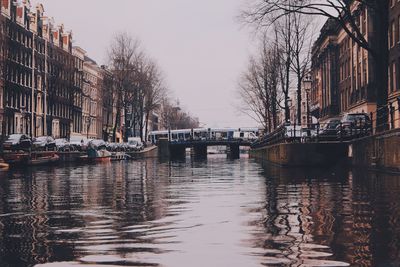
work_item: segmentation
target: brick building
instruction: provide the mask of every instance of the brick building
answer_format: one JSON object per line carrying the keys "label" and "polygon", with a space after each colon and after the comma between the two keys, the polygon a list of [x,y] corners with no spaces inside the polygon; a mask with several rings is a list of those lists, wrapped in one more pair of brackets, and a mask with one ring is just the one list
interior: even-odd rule
{"label": "brick building", "polygon": [[[98,125],[99,121],[102,117],[101,112],[98,111],[103,108],[99,101],[101,85],[101,77],[100,79],[101,70],[95,61],[89,57],[85,56],[83,68],[84,77],[83,82],[83,129],[84,133],[88,138],[101,138],[101,125]],[[100,128],[100,136],[98,136]]]}
{"label": "brick building", "polygon": [[[389,63],[388,72],[389,70],[388,103],[395,109],[399,109],[397,98],[400,97],[400,2],[393,0],[390,2],[389,23],[389,31],[388,35],[389,49]],[[400,128],[400,119],[399,112],[394,112],[394,120],[396,128]]]}
{"label": "brick building", "polygon": [[73,120],[71,128],[72,130],[71,135],[78,136],[82,134],[83,130],[82,116],[82,112],[83,94],[82,95],[83,87],[83,67],[86,51],[79,47],[75,46],[73,47],[74,63],[74,89],[73,112],[72,110],[73,116]]}
{"label": "brick building", "polygon": [[[319,37],[315,43],[312,52],[312,85],[310,105],[311,114],[319,118],[322,122],[327,119],[347,112],[352,113],[358,112],[375,113],[376,109],[376,100],[374,89],[376,83],[369,53],[352,40],[342,28],[332,19],[328,19],[322,28]],[[388,77],[388,103],[392,110],[395,127],[400,127],[400,117],[399,112],[393,112],[399,109],[398,102],[400,95],[400,1],[390,0],[389,19],[388,44],[389,54]],[[372,39],[374,34],[370,24],[369,9],[355,1],[352,8],[358,24],[366,40]]]}
{"label": "brick building", "polygon": [[62,25],[55,27],[53,21],[43,15],[44,11],[42,4],[32,9],[28,1],[20,1],[2,0],[1,5],[1,14],[5,21],[5,39],[7,50],[7,57],[4,76],[4,124],[4,134],[25,133],[32,136],[49,135],[56,137],[66,137],[70,135],[70,127],[73,117],[72,107],[73,103],[74,71],[74,57],[72,53],[72,33],[65,31]]}
{"label": "brick building", "polygon": [[[72,47],[73,39],[72,32],[65,30],[64,25],[55,25],[54,20],[45,16],[42,4],[32,8],[29,0],[0,0],[0,122],[0,132],[2,136],[18,133],[24,133],[33,137],[47,135],[57,138],[69,138],[73,136],[96,138],[112,141],[114,126],[117,125],[115,135],[117,141],[122,141],[122,132],[124,125],[124,111],[120,110],[119,122],[115,122],[117,112],[115,79],[111,70],[104,66],[100,67],[95,61],[88,56],[85,50],[77,46]],[[158,124],[155,118],[154,125]]]}
{"label": "brick building", "polygon": [[[359,112],[364,112],[368,113],[376,111],[376,105],[374,91],[374,86],[375,82],[369,53],[350,38],[344,30],[332,19],[328,19],[322,29],[319,37],[315,43],[312,52],[312,83],[310,110],[313,116],[319,117],[323,121],[328,118],[336,116],[348,112],[352,113]],[[372,35],[368,14],[368,9],[356,2],[352,7],[361,31],[367,41]]]}

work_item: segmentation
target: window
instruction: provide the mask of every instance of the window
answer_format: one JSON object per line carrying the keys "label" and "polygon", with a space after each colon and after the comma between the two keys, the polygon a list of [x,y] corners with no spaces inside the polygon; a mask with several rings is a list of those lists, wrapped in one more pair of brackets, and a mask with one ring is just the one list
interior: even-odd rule
{"label": "window", "polygon": [[392,92],[395,91],[397,86],[396,85],[396,66],[395,62],[392,62]]}
{"label": "window", "polygon": [[394,62],[390,63],[390,64],[388,76],[389,80],[389,92],[394,92],[392,91],[396,90],[396,66],[395,62]]}
{"label": "window", "polygon": [[389,46],[390,48],[394,46],[395,44],[395,37],[396,33],[395,28],[395,24],[393,20],[390,24],[390,28],[389,31],[390,29],[389,38]]}
{"label": "window", "polygon": [[398,19],[397,27],[398,25],[397,34],[397,42],[400,43],[400,15],[399,14],[397,21]]}

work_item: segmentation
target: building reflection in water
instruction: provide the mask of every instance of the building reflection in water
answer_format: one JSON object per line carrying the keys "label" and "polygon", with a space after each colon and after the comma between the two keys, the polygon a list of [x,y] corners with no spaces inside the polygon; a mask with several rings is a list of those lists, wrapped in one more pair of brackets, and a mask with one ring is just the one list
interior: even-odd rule
{"label": "building reflection in water", "polygon": [[396,266],[400,260],[400,221],[399,195],[400,189],[400,177],[379,173],[373,173],[360,170],[354,170],[350,171],[341,166],[336,168],[316,170],[288,169],[267,165],[263,165],[263,174],[266,179],[266,201],[264,225],[265,234],[262,238],[265,249],[270,250],[279,261],[293,266],[298,266],[302,264],[314,266],[341,266],[347,263],[353,266]]}
{"label": "building reflection in water", "polygon": [[[0,266],[30,266],[34,263],[41,263],[57,261],[68,261],[87,254],[86,246],[90,247],[94,244],[112,244],[121,240],[127,241],[141,237],[134,237],[120,230],[129,225],[163,217],[165,212],[164,193],[163,187],[165,182],[157,177],[157,172],[169,166],[158,165],[157,161],[140,161],[133,163],[125,163],[97,165],[44,168],[37,168],[11,172],[0,178]],[[118,253],[129,253],[129,248]]]}
{"label": "building reflection in water", "polygon": [[162,162],[151,160],[80,166],[64,166],[49,168],[37,168],[0,173],[0,267],[27,266],[43,263],[47,266],[56,266],[60,262],[66,262],[72,266],[90,264],[118,266],[247,266],[395,266],[400,260],[400,177],[354,170],[350,171],[343,167],[317,170],[288,169],[259,164],[251,159],[231,160],[224,158],[212,157],[205,160],[189,159],[173,162]]}

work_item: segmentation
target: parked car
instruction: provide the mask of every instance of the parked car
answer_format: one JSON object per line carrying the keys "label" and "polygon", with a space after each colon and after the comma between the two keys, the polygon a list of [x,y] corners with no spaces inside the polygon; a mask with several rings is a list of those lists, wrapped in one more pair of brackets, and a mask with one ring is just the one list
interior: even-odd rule
{"label": "parked car", "polygon": [[6,150],[26,150],[30,149],[32,145],[32,141],[30,137],[28,135],[22,134],[13,134],[9,136],[8,137],[5,142],[4,140],[3,147],[3,149]]}
{"label": "parked car", "polygon": [[69,142],[64,138],[57,138],[59,139],[55,139],[56,146],[58,151],[72,151],[74,150],[73,146],[71,146]]}
{"label": "parked car", "polygon": [[341,122],[341,118],[339,117],[335,117],[333,118],[329,118],[327,122],[323,124],[320,130],[319,135],[319,139],[328,141],[332,141],[337,140],[337,132],[339,128],[339,126]]}
{"label": "parked car", "polygon": [[347,139],[359,136],[368,135],[371,133],[372,125],[372,123],[367,113],[349,113],[347,114],[346,114],[342,117],[341,122],[337,127],[337,137],[339,138],[343,138]]}
{"label": "parked car", "polygon": [[41,136],[35,138],[32,143],[32,148],[38,150],[55,150],[56,148],[56,143],[54,138],[50,136]]}

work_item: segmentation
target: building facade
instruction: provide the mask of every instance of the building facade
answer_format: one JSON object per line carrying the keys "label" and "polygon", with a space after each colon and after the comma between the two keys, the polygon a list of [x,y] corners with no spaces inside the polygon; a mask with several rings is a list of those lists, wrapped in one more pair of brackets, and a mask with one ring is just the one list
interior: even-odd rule
{"label": "building facade", "polygon": [[83,67],[84,78],[83,81],[83,119],[82,117],[84,134],[89,138],[94,139],[98,138],[98,130],[99,126],[98,124],[99,114],[98,110],[100,81],[100,70],[95,61],[85,55],[85,59]]}
{"label": "building facade", "polygon": [[72,33],[65,31],[63,25],[55,26],[51,20],[44,16],[43,6],[39,5],[32,9],[28,1],[20,1],[2,0],[1,5],[1,14],[5,22],[5,33],[4,37],[7,49],[7,55],[5,66],[3,96],[4,94],[4,134],[23,133],[33,136],[50,135],[56,137],[66,137],[70,135],[72,118],[74,75],[74,57],[72,53]]}
{"label": "building facade", "polygon": [[114,78],[111,71],[107,69],[105,65],[101,66],[103,79],[102,82],[102,111],[102,136],[103,140],[107,141],[111,141],[113,136],[113,127],[115,124],[116,109],[115,105],[115,101],[114,101],[116,97],[114,96],[115,88]]}
{"label": "building facade", "polygon": [[73,106],[72,115],[73,121],[71,127],[72,130],[71,135],[76,136],[82,136],[83,128],[83,116],[82,112],[83,94],[83,81],[84,75],[83,68],[85,57],[86,51],[81,48],[77,46],[73,46],[74,64],[74,75]]}
{"label": "building facade", "polygon": [[[332,19],[328,19],[322,28],[319,36],[312,50],[312,86],[310,102],[310,108],[311,114],[319,118],[322,122],[326,119],[348,113],[356,113],[361,112],[376,114],[376,101],[375,90],[376,82],[370,54],[349,37],[347,33]],[[388,102],[392,110],[396,128],[400,126],[400,117],[398,112],[393,112],[398,109],[398,98],[400,94],[400,1],[390,1],[388,41],[389,47],[388,84]],[[352,10],[364,38],[368,41],[374,39],[374,34],[368,7],[354,0]]]}
{"label": "building facade", "polygon": [[[33,137],[48,135],[57,138],[64,138],[68,139],[73,136],[101,139],[112,141],[123,142],[125,114],[121,103],[117,104],[117,87],[113,72],[105,66],[100,66],[88,56],[85,50],[77,46],[73,46],[73,39],[72,32],[66,30],[63,25],[56,25],[53,19],[48,18],[45,14],[44,7],[40,4],[33,8],[28,0],[0,0],[0,125],[0,132],[2,137],[17,133],[23,133]],[[156,129],[158,124],[158,117],[155,113],[151,117],[151,129]]]}
{"label": "building facade", "polygon": [[388,102],[390,107],[393,114],[394,124],[396,128],[400,128],[400,116],[399,112],[394,111],[400,109],[398,98],[400,97],[400,2],[391,0],[390,4],[389,21],[389,31],[388,35],[389,47],[389,65],[388,69],[389,75]]}

